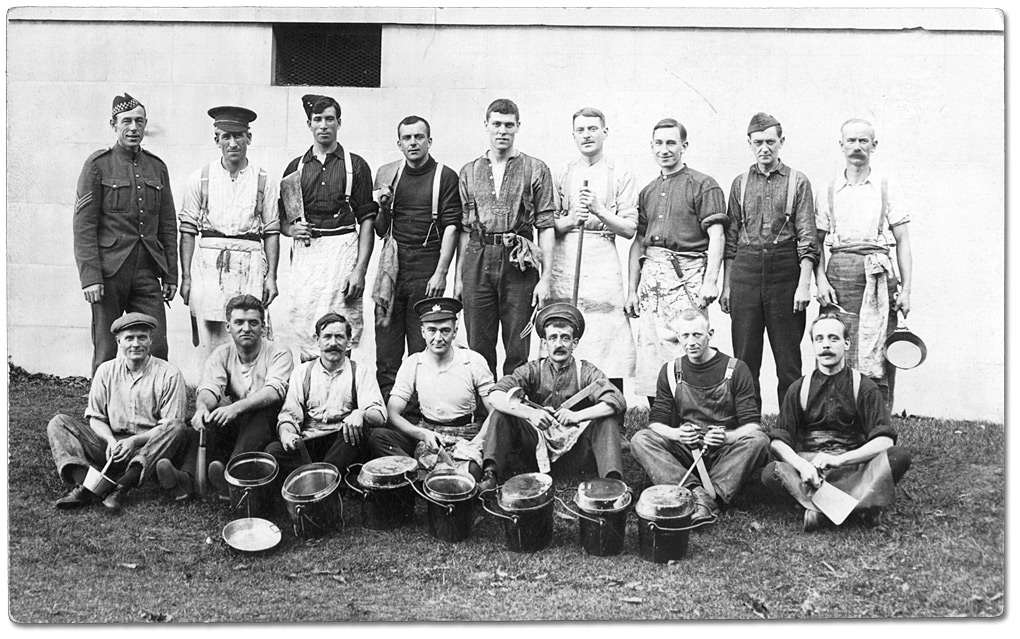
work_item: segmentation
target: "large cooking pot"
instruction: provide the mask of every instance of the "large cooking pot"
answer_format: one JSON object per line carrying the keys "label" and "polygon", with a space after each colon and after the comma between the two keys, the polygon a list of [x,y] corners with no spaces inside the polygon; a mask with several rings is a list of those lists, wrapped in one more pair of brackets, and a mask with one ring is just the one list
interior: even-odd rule
{"label": "large cooking pot", "polygon": [[274,504],[274,492],[273,483],[278,474],[278,464],[273,456],[262,452],[248,452],[236,455],[229,461],[224,470],[224,478],[229,487],[230,507],[229,513],[232,518],[265,518],[272,512]]}
{"label": "large cooking pot", "polygon": [[343,522],[343,504],[339,493],[340,471],[332,464],[319,462],[302,466],[291,473],[284,482],[282,493],[295,535],[302,538],[314,538],[323,536],[337,529]]}
{"label": "large cooking pot", "polygon": [[415,492],[426,501],[428,518],[429,533],[438,540],[452,543],[465,540],[470,536],[474,498],[477,491],[476,480],[469,473],[452,468],[445,467],[432,470],[425,478],[420,489],[412,482]]}
{"label": "large cooking pot", "polygon": [[[375,530],[390,530],[413,520],[415,501],[415,491],[411,484],[417,475],[418,463],[414,458],[403,456],[386,456],[375,459],[363,464],[352,464],[348,469],[347,476],[343,479],[348,486],[362,497],[363,526]],[[352,484],[348,478],[355,467],[361,467],[358,477],[359,487]]]}
{"label": "large cooking pot", "polygon": [[225,543],[235,550],[243,553],[256,554],[265,552],[278,545],[282,537],[280,529],[271,522],[260,518],[241,518],[229,522],[223,529],[222,536]]}
{"label": "large cooking pot", "polygon": [[490,510],[483,500],[483,508],[488,512],[502,519],[506,540],[507,549],[516,552],[531,552],[541,550],[549,546],[552,540],[554,524],[553,519],[553,510],[555,503],[553,497],[553,481],[549,475],[542,473],[526,473],[512,478],[496,490],[496,501],[501,512]]}
{"label": "large cooking pot", "polygon": [[639,543],[639,551],[642,559],[655,563],[665,563],[685,557],[687,552],[692,518],[696,504],[693,494],[690,490],[671,484],[651,486],[643,491],[635,508],[638,519]]}
{"label": "large cooking pot", "polygon": [[561,500],[562,505],[579,519],[579,540],[586,553],[595,556],[610,556],[620,554],[624,546],[628,509],[632,501],[632,495],[626,483],[616,479],[602,478],[585,481],[578,485],[573,501],[578,510],[574,510]]}
{"label": "large cooking pot", "polygon": [[918,367],[927,357],[927,348],[923,341],[908,329],[904,320],[901,320],[896,329],[886,340],[884,350],[884,356],[894,367],[906,370]]}

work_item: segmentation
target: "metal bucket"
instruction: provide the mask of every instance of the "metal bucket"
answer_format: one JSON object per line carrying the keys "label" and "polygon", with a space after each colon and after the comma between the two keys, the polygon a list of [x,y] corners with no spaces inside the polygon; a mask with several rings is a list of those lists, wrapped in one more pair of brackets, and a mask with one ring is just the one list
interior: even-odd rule
{"label": "metal bucket", "polygon": [[339,493],[340,479],[340,472],[331,464],[319,462],[302,466],[291,473],[284,482],[282,493],[295,535],[302,538],[314,538],[323,536],[335,530],[343,524],[343,504]]}
{"label": "metal bucket", "polygon": [[261,452],[249,452],[236,455],[228,463],[224,471],[224,478],[229,487],[230,506],[229,510],[231,518],[266,518],[272,512],[274,505],[274,492],[273,483],[278,474],[278,463],[271,455]]}
{"label": "metal bucket", "polygon": [[553,512],[555,504],[553,497],[553,484],[551,476],[541,473],[528,473],[514,477],[498,488],[496,497],[500,512],[491,511],[483,502],[483,508],[491,514],[503,519],[503,524],[507,549],[514,552],[532,552],[542,550],[551,544],[554,529]]}
{"label": "metal bucket", "polygon": [[349,467],[347,475],[351,474],[350,469],[360,465],[361,469],[358,475],[358,486],[354,486],[346,476],[344,482],[362,497],[363,527],[375,530],[391,530],[413,520],[416,493],[411,483],[417,472],[418,464],[413,458],[402,456],[387,456],[378,458],[364,464],[353,464]]}
{"label": "metal bucket", "polygon": [[465,540],[470,536],[472,521],[474,498],[477,491],[476,480],[468,473],[451,468],[440,468],[430,472],[422,483],[422,491],[412,484],[416,493],[426,501],[429,533],[435,538],[448,543],[453,543]]}
{"label": "metal bucket", "polygon": [[687,553],[692,519],[695,508],[695,500],[690,490],[674,485],[660,485],[650,487],[643,492],[635,509],[638,519],[639,545],[639,553],[642,559],[655,563],[663,563],[684,558]]}
{"label": "metal bucket", "polygon": [[583,482],[578,487],[573,500],[579,511],[572,509],[561,501],[564,507],[579,519],[579,541],[587,554],[600,557],[617,555],[621,553],[624,547],[627,516],[632,497],[629,487],[622,480],[610,479],[595,479]]}

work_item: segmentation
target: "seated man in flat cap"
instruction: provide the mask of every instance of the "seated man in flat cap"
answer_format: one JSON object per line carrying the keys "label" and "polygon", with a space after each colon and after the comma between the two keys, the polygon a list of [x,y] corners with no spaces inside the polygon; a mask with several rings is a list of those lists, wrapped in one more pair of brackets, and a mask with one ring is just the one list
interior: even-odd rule
{"label": "seated man in flat cap", "polygon": [[541,309],[537,315],[535,326],[547,349],[548,357],[528,362],[498,381],[490,394],[490,402],[494,408],[485,438],[482,489],[488,489],[520,472],[587,472],[593,457],[599,477],[622,479],[621,425],[627,407],[624,396],[599,369],[586,361],[574,359],[573,352],[585,329],[584,318],[578,308],[566,303],[555,303]]}
{"label": "seated man in flat cap", "polygon": [[353,349],[359,344],[363,327],[363,297],[366,273],[373,249],[373,223],[379,207],[374,199],[371,169],[363,159],[338,143],[337,135],[341,125],[341,107],[332,97],[305,94],[302,99],[308,127],[313,136],[313,145],[301,156],[293,159],[285,169],[281,189],[280,212],[282,233],[294,239],[291,256],[290,323],[300,350],[301,361],[309,361],[318,356],[316,337],[309,330],[317,318],[328,312],[341,314],[349,321],[352,332],[349,346]]}
{"label": "seated man in flat cap", "polygon": [[[683,486],[692,490],[698,504],[691,523],[713,522],[721,504],[731,502],[744,483],[769,460],[769,438],[761,431],[761,418],[750,373],[746,365],[710,346],[713,333],[705,309],[693,307],[683,310],[674,322],[675,332],[686,354],[663,365],[658,376],[657,393],[649,415],[649,425],[631,438],[632,454],[655,484],[676,484],[684,480]],[[687,473],[693,464],[697,471]]]}
{"label": "seated man in flat cap", "polygon": [[88,423],[64,414],[54,416],[46,428],[57,472],[65,482],[74,485],[68,494],[56,502],[57,509],[69,509],[89,505],[95,496],[82,486],[90,466],[100,469],[109,464],[104,475],[111,479],[116,478],[116,488],[103,499],[103,505],[113,512],[120,510],[130,490],[152,475],[157,463],[162,459],[180,460],[185,455],[189,430],[184,420],[186,412],[186,390],[183,376],[175,366],[150,354],[157,323],[154,317],[140,313],[128,313],[114,322],[111,329],[119,349],[118,357],[100,365],[93,377],[85,416]]}
{"label": "seated man in flat cap", "polygon": [[268,179],[267,171],[248,160],[247,150],[252,140],[250,124],[258,116],[244,107],[220,106],[207,111],[214,121],[214,141],[222,153],[218,161],[206,164],[192,174],[187,181],[180,215],[182,280],[180,292],[192,315],[193,343],[203,345],[206,355],[216,347],[229,341],[223,314],[227,301],[238,295],[247,294],[259,299],[268,307],[278,295],[276,279],[279,251],[278,182]]}
{"label": "seated man in flat cap", "polygon": [[[495,381],[483,356],[469,349],[455,347],[454,342],[458,328],[457,315],[463,306],[457,299],[440,297],[421,300],[413,306],[421,321],[420,331],[426,345],[425,351],[411,354],[399,367],[387,406],[390,428],[371,431],[369,439],[374,456],[400,455],[416,457],[422,469],[431,470],[441,461],[469,472],[477,479],[481,478],[482,447],[479,435],[481,424],[475,422],[474,414],[479,398],[489,413],[493,410],[487,398]],[[403,415],[409,401],[416,394],[423,418],[416,425]]]}
{"label": "seated man in flat cap", "polygon": [[277,426],[278,441],[271,442],[266,449],[279,463],[281,475],[285,477],[302,465],[320,461],[332,464],[343,474],[351,464],[368,458],[368,430],[386,424],[386,412],[375,376],[347,356],[352,333],[351,325],[344,317],[335,313],[326,313],[314,324],[319,356],[296,367],[290,377],[287,393]]}

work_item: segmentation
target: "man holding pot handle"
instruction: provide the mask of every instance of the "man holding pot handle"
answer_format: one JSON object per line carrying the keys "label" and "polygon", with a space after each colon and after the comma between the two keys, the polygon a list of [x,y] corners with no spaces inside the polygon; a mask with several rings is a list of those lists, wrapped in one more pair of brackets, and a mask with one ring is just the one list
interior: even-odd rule
{"label": "man holding pot handle", "polygon": [[320,356],[296,367],[290,377],[286,398],[280,412],[277,429],[279,440],[269,444],[264,450],[275,458],[284,477],[300,466],[320,461],[332,464],[343,474],[351,464],[368,457],[367,429],[386,424],[386,412],[375,376],[346,356],[353,331],[351,325],[342,315],[329,311],[315,323],[314,329]]}
{"label": "man holding pot handle", "polygon": [[[584,319],[578,308],[566,303],[553,303],[541,309],[536,316],[535,328],[547,347],[548,357],[528,362],[497,382],[490,394],[490,401],[495,410],[491,415],[484,447],[483,477],[479,487],[483,490],[494,488],[498,479],[506,480],[520,472],[539,471],[547,474],[555,463],[559,472],[581,471],[594,460],[599,477],[622,479],[621,425],[626,409],[625,397],[596,366],[573,357],[574,350],[585,329]],[[527,469],[512,468],[511,463],[516,457]]]}
{"label": "man holding pot handle", "polygon": [[[657,393],[649,417],[649,425],[631,438],[632,454],[656,485],[684,483],[684,487],[692,490],[697,504],[692,524],[714,521],[721,503],[730,503],[747,480],[768,461],[769,438],[761,431],[761,420],[750,370],[744,363],[708,345],[713,334],[705,309],[694,307],[683,310],[675,322],[675,330],[686,355],[662,365],[657,381]],[[694,465],[698,472],[688,472]]]}

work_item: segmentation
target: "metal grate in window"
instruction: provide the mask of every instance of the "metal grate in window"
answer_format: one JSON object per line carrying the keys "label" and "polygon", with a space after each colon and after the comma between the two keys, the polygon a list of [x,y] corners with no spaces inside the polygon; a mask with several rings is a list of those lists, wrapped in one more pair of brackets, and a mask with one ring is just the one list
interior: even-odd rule
{"label": "metal grate in window", "polygon": [[319,86],[380,87],[381,45],[381,25],[365,24],[320,24],[288,23],[274,25],[275,59],[274,85],[282,86],[305,85]]}

